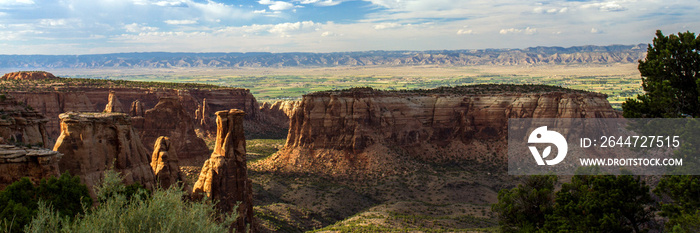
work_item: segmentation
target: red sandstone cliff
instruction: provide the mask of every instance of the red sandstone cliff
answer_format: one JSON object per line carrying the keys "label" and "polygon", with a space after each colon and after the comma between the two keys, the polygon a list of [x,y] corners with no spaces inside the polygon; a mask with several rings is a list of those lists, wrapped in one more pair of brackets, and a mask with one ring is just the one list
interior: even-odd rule
{"label": "red sandstone cliff", "polygon": [[3,94],[0,97],[0,144],[7,143],[19,143],[29,145],[39,145],[45,147],[49,144],[46,132],[45,125],[48,121],[44,116],[36,112],[32,108],[17,101],[11,96]]}
{"label": "red sandstone cliff", "polygon": [[[32,181],[37,182],[43,178],[51,176],[59,176],[59,171],[58,162],[61,157],[60,153],[43,148],[34,147],[38,145],[44,146],[48,144],[45,129],[46,118],[31,109],[25,105],[20,104],[11,97],[4,94],[0,96],[0,190],[23,177],[29,177]],[[29,144],[31,148],[24,146]]]}
{"label": "red sandstone cliff", "polygon": [[604,95],[543,86],[483,85],[408,92],[390,92],[367,89],[354,89],[336,92],[322,92],[305,95],[291,116],[290,129],[285,147],[264,163],[278,169],[293,171],[309,171],[330,174],[351,174],[355,173],[392,172],[404,169],[407,161],[418,159],[431,162],[464,161],[490,162],[501,164],[505,159],[508,118],[594,118],[620,117],[619,113],[613,110]]}
{"label": "red sandstone cliff", "polygon": [[207,157],[209,150],[204,140],[198,137],[195,132],[195,122],[181,105],[178,97],[161,97],[157,105],[153,108],[145,111],[142,117],[133,117],[134,126],[137,130],[143,143],[149,150],[153,151],[153,146],[156,139],[162,136],[169,137],[173,148],[177,152],[179,157],[183,162],[201,164]]}
{"label": "red sandstone cliff", "polygon": [[[270,129],[259,118],[259,105],[248,89],[231,88],[211,89],[187,89],[181,90],[161,88],[106,88],[85,86],[87,87],[66,87],[46,88],[33,91],[9,91],[9,93],[50,119],[46,126],[50,140],[53,141],[60,133],[58,114],[73,111],[82,112],[102,112],[108,104],[110,93],[118,98],[120,103],[132,103],[130,110],[123,107],[115,108],[115,112],[123,112],[133,114],[155,107],[161,97],[173,97],[178,98],[182,106],[191,119],[195,119],[195,112],[206,98],[206,110],[211,113],[222,110],[233,109],[241,109],[249,113],[246,117],[246,124],[253,125],[249,129],[263,132]],[[194,126],[209,132],[208,133],[214,136],[216,128],[213,124],[205,125],[200,125],[201,119]],[[212,113],[207,121],[212,122],[215,117]],[[137,101],[137,105],[132,104]]]}
{"label": "red sandstone cliff", "polygon": [[60,115],[61,121],[61,133],[53,149],[64,154],[58,165],[61,171],[68,171],[73,175],[79,175],[83,183],[94,193],[92,189],[100,180],[104,171],[113,166],[114,170],[121,173],[126,184],[138,182],[151,190],[155,184],[154,173],[150,165],[150,155],[141,142],[131,123],[131,119],[125,114],[119,113],[84,113],[68,112]]}
{"label": "red sandstone cliff", "polygon": [[265,101],[260,107],[260,115],[264,117],[264,121],[268,123],[276,126],[285,129],[289,127],[289,120],[293,113],[294,108],[298,107],[300,102],[296,101],[277,101],[271,104]]}

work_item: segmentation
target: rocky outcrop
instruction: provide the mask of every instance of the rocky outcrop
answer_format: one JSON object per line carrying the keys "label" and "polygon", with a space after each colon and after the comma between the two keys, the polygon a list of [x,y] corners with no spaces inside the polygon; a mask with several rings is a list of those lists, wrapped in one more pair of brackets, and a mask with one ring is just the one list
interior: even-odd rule
{"label": "rocky outcrop", "polygon": [[[134,126],[138,131],[141,139],[145,145],[153,145],[157,138],[161,136],[166,136],[170,138],[172,146],[179,156],[181,161],[201,164],[202,161],[206,159],[209,153],[209,149],[203,139],[196,136],[194,125],[194,121],[180,103],[178,97],[161,97],[157,105],[153,108],[145,111],[143,118],[134,118]],[[146,147],[151,150],[155,148]]]}
{"label": "rocky outcrop", "polygon": [[61,171],[68,171],[73,175],[79,175],[83,183],[91,189],[91,195],[95,195],[92,189],[99,182],[104,171],[111,167],[122,175],[124,183],[129,184],[137,182],[149,189],[153,188],[155,184],[155,177],[149,161],[149,154],[132,126],[130,118],[126,114],[120,113],[84,113],[71,112],[60,114],[61,124],[61,133],[53,149],[64,154],[58,165]]}
{"label": "rocky outcrop", "polygon": [[108,98],[108,102],[106,106],[105,107],[104,112],[109,113],[119,113],[124,112],[123,106],[117,97],[114,92],[110,91]]}
{"label": "rocky outcrop", "polygon": [[5,143],[9,143],[29,145],[38,145],[44,147],[48,146],[49,143],[46,132],[45,125],[48,121],[44,116],[38,113],[28,106],[15,100],[11,95],[0,94],[0,144]]}
{"label": "rocky outcrop", "polygon": [[61,157],[60,153],[40,147],[48,145],[45,129],[45,125],[48,120],[43,116],[22,103],[18,102],[11,96],[0,94],[0,191],[8,185],[24,177],[29,177],[32,181],[37,182],[44,178],[51,176],[59,176],[59,170],[58,162]]}
{"label": "rocky outcrop", "polygon": [[260,114],[265,117],[265,122],[269,123],[282,128],[288,129],[290,116],[292,115],[293,109],[301,102],[295,101],[277,101],[271,104],[265,101],[260,107]]}
{"label": "rocky outcrop", "polygon": [[153,153],[151,159],[151,166],[154,172],[156,180],[157,180],[161,188],[166,189],[174,185],[183,185],[186,179],[185,175],[180,171],[177,152],[172,145],[168,137],[161,136],[155,141]]}
{"label": "rocky outcrop", "polygon": [[206,135],[202,135],[208,137],[210,132],[214,132],[212,131],[216,126],[212,122],[211,113],[208,108],[206,98],[205,98],[200,105],[197,106],[197,110],[195,112],[195,123],[198,124],[198,128],[203,129]]}
{"label": "rocky outcrop", "polygon": [[347,174],[390,173],[407,169],[406,164],[414,160],[436,162],[471,161],[504,165],[507,147],[506,138],[509,118],[592,118],[621,117],[607,102],[606,95],[547,86],[479,85],[405,92],[381,91],[361,88],[344,91],[324,92],[305,95],[292,114],[289,133],[285,147],[265,162],[274,168],[291,171],[316,172],[328,174]]}
{"label": "rocky outcrop", "polygon": [[[233,109],[241,109],[247,112],[246,123],[255,126],[248,129],[264,132],[270,128],[260,119],[258,103],[248,89],[231,88],[209,89],[184,89],[180,90],[163,88],[136,88],[120,87],[108,88],[87,86],[83,87],[69,87],[50,87],[40,88],[34,91],[8,91],[19,101],[31,106],[40,113],[48,117],[49,121],[46,126],[48,135],[51,141],[58,137],[60,131],[58,115],[62,113],[71,111],[82,112],[102,112],[108,104],[110,94],[117,97],[121,103],[133,103],[128,113],[122,106],[122,111],[115,111],[127,113],[133,116],[139,116],[148,109],[154,108],[159,102],[161,97],[171,97],[179,99],[181,105],[193,122],[195,112],[202,103],[207,112],[211,113],[222,110]],[[212,123],[202,129],[208,134],[214,135],[216,128]],[[213,115],[207,115],[204,121],[213,122]],[[200,129],[200,124],[193,124]],[[197,120],[202,123],[202,118]]]}
{"label": "rocky outcrop", "polygon": [[217,130],[216,145],[214,151],[209,159],[205,162],[198,179],[193,188],[193,195],[198,196],[205,195],[214,200],[218,201],[216,207],[219,211],[228,212],[232,211],[237,202],[241,202],[238,206],[239,218],[233,226],[237,232],[244,232],[247,227],[253,227],[252,184],[247,175],[245,140],[243,125],[244,112],[237,109],[233,109],[229,111],[220,111],[216,112],[217,120]]}
{"label": "rocky outcrop", "polygon": [[38,183],[41,179],[53,176],[60,176],[58,162],[61,157],[59,152],[41,148],[30,148],[11,145],[0,145],[0,190],[4,189],[8,185],[24,177],[28,177],[34,182]]}
{"label": "rocky outcrop", "polygon": [[143,117],[144,113],[144,107],[142,103],[138,100],[134,100],[131,105],[130,112],[129,110],[129,115],[133,117],[134,116],[138,116]]}
{"label": "rocky outcrop", "polygon": [[46,132],[49,139],[49,148],[51,148],[56,139],[60,134],[60,121],[58,115],[65,112],[75,111],[80,112],[95,112],[102,111],[102,108],[96,110],[88,97],[83,92],[69,92],[47,91],[36,91],[32,92],[16,91],[9,92],[9,94],[13,96],[19,101],[32,108],[49,119],[46,125]]}
{"label": "rocky outcrop", "polygon": [[37,80],[52,79],[56,79],[57,77],[50,73],[41,71],[19,71],[21,72],[16,72],[8,73],[4,75],[0,78],[0,80]]}

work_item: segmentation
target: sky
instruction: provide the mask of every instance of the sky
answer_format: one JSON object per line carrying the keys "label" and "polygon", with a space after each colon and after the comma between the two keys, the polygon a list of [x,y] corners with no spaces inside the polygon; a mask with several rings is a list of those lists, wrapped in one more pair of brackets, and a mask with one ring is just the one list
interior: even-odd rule
{"label": "sky", "polygon": [[700,33],[700,0],[547,0],[537,1],[515,0],[244,0],[0,0],[0,54],[93,54],[135,52],[330,52],[384,50],[438,50],[504,48],[522,48],[538,46],[564,46],[627,44],[650,43],[656,30],[662,30],[666,34],[689,31]]}

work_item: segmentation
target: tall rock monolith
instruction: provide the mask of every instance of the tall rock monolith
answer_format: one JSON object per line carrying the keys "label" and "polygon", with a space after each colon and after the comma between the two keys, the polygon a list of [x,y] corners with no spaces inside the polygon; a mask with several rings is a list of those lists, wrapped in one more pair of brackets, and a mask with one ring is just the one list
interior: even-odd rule
{"label": "tall rock monolith", "polygon": [[215,148],[209,159],[205,162],[198,179],[193,188],[193,194],[195,197],[205,195],[212,199],[217,201],[216,208],[222,212],[232,212],[238,202],[238,210],[239,217],[232,227],[238,232],[243,232],[247,229],[253,229],[252,184],[247,175],[245,140],[243,125],[244,111],[236,109],[226,111],[220,111],[216,112],[217,134]]}

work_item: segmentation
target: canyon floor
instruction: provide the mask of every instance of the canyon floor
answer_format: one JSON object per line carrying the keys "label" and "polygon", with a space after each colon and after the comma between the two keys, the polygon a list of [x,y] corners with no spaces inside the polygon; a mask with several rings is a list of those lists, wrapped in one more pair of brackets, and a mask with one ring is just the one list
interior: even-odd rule
{"label": "canyon floor", "polygon": [[[384,176],[380,174],[372,177],[356,178],[343,178],[323,176],[307,173],[297,173],[275,172],[264,170],[258,165],[284,145],[284,139],[255,139],[247,141],[249,176],[253,183],[256,217],[263,232],[345,231],[350,229],[354,232],[377,231],[484,232],[496,232],[497,220],[491,211],[490,204],[496,202],[498,190],[517,184],[517,177],[507,176],[505,168],[471,164],[433,164],[417,161],[418,170],[398,175]],[[199,167],[182,167],[192,183],[196,179]]]}

